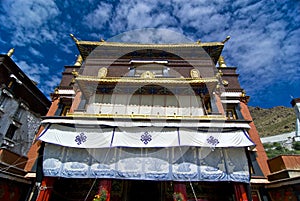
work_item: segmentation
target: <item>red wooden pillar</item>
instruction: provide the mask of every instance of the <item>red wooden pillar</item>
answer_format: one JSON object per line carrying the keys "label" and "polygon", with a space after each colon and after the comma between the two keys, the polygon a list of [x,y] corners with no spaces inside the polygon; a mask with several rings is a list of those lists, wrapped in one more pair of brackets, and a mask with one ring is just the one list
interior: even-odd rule
{"label": "red wooden pillar", "polygon": [[174,196],[173,194],[174,201],[179,201],[177,200],[185,201],[187,200],[186,185],[184,182],[174,182]]}
{"label": "red wooden pillar", "polygon": [[50,197],[53,190],[53,185],[55,181],[55,177],[44,177],[41,184],[39,191],[38,197],[37,197],[36,201],[46,201],[50,200]]}
{"label": "red wooden pillar", "polygon": [[234,183],[234,189],[236,200],[237,201],[248,201],[247,195],[244,184],[240,183]]}

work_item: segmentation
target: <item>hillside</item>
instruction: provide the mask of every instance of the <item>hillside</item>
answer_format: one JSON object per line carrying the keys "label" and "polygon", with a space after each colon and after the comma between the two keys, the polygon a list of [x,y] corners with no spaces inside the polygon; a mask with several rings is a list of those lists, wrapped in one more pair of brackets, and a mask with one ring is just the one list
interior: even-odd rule
{"label": "hillside", "polygon": [[291,108],[280,106],[268,109],[264,109],[259,107],[250,107],[249,105],[249,109],[256,127],[258,131],[260,136],[262,137],[280,134],[295,131],[295,125],[296,117],[295,112],[293,108]]}

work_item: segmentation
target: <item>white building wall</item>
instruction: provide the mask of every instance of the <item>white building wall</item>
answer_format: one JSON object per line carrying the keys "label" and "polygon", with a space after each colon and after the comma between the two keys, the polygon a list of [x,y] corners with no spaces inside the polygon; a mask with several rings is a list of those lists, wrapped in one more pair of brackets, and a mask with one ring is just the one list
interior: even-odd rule
{"label": "white building wall", "polygon": [[300,137],[300,103],[296,103],[294,107],[296,114],[296,136],[299,137]]}

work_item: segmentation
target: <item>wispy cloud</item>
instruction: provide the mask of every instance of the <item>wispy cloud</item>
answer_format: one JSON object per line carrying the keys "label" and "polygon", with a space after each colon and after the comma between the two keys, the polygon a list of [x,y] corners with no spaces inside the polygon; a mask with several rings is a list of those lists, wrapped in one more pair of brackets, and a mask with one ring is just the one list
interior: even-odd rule
{"label": "wispy cloud", "polygon": [[[223,40],[228,34],[232,38],[225,46],[223,54],[228,65],[238,66],[241,84],[257,103],[266,100],[270,94],[269,90],[281,83],[283,87],[290,83],[296,83],[300,81],[299,63],[300,53],[300,3],[296,0],[270,1],[256,0],[241,0],[237,1],[225,0],[169,0],[165,1],[151,0],[132,0],[100,1],[92,0],[79,2],[68,0],[64,1],[58,0],[19,0],[17,1],[1,1],[1,7],[3,14],[0,14],[0,21],[2,25],[0,35],[0,43],[5,44],[5,51],[14,46],[33,47],[27,50],[38,59],[50,57],[54,61],[63,61],[67,64],[73,63],[76,50],[74,43],[68,38],[69,33],[74,33],[76,37],[86,40],[98,40],[102,38],[116,41],[155,42],[175,42],[180,38],[183,42],[186,37],[178,37],[182,34],[195,41],[199,39],[204,42]],[[44,82],[38,72],[27,72],[38,81]],[[43,49],[44,45],[52,43],[58,48],[54,49]],[[153,28],[146,31],[130,32],[134,30],[141,30],[145,28]],[[22,57],[24,64],[29,66]],[[67,61],[65,55],[69,56]]]}
{"label": "wispy cloud", "polygon": [[39,64],[39,65],[35,63],[30,63],[32,64],[27,63],[27,61],[22,61],[16,61],[17,64],[28,77],[34,81],[38,83],[41,83],[43,80],[42,79],[44,75],[49,73],[49,67],[44,65],[45,64]]}
{"label": "wispy cloud", "polygon": [[[58,76],[59,72],[53,72],[49,66],[43,64],[29,63],[26,61],[22,61],[24,60],[18,61],[16,58],[16,63],[29,78],[35,82],[37,82],[40,89],[43,93],[47,96],[52,92],[55,87],[59,85],[61,78],[62,77]],[[48,76],[46,75],[51,75],[52,76]]]}
{"label": "wispy cloud", "polygon": [[2,9],[4,14],[0,16],[0,21],[1,25],[10,30],[12,35],[10,36],[11,44],[21,46],[23,46],[29,43],[39,44],[48,41],[55,42],[57,33],[52,28],[50,24],[49,26],[49,21],[54,19],[60,12],[55,4],[54,0],[41,0],[37,1],[31,0],[19,0],[17,1],[2,1]]}
{"label": "wispy cloud", "polygon": [[96,9],[86,15],[83,19],[83,23],[88,27],[91,29],[99,30],[103,28],[104,25],[110,20],[111,16],[110,14],[112,11],[113,5],[101,2],[100,2]]}
{"label": "wispy cloud", "polygon": [[44,83],[41,87],[41,89],[46,96],[49,96],[51,92],[52,94],[54,90],[57,86],[58,86],[61,80],[61,77],[56,75],[52,75],[54,76],[49,77]]}
{"label": "wispy cloud", "polygon": [[32,47],[30,47],[29,46],[28,51],[35,56],[39,57],[43,57],[43,56],[40,51],[39,51]]}

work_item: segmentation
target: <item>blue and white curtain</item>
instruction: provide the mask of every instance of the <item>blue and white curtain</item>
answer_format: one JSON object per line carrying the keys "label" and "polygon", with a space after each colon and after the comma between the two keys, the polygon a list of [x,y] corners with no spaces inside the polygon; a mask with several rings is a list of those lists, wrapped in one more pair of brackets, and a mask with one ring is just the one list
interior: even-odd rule
{"label": "blue and white curtain", "polygon": [[166,181],[170,180],[175,181],[227,181],[244,182],[248,183],[250,178],[248,164],[245,152],[245,148],[220,148],[198,147],[187,147],[147,148],[113,147],[111,148],[85,148],[87,149],[68,147],[46,143],[44,151],[43,166],[43,171],[45,176],[55,177],[76,178],[105,178],[124,179],[147,180]]}

